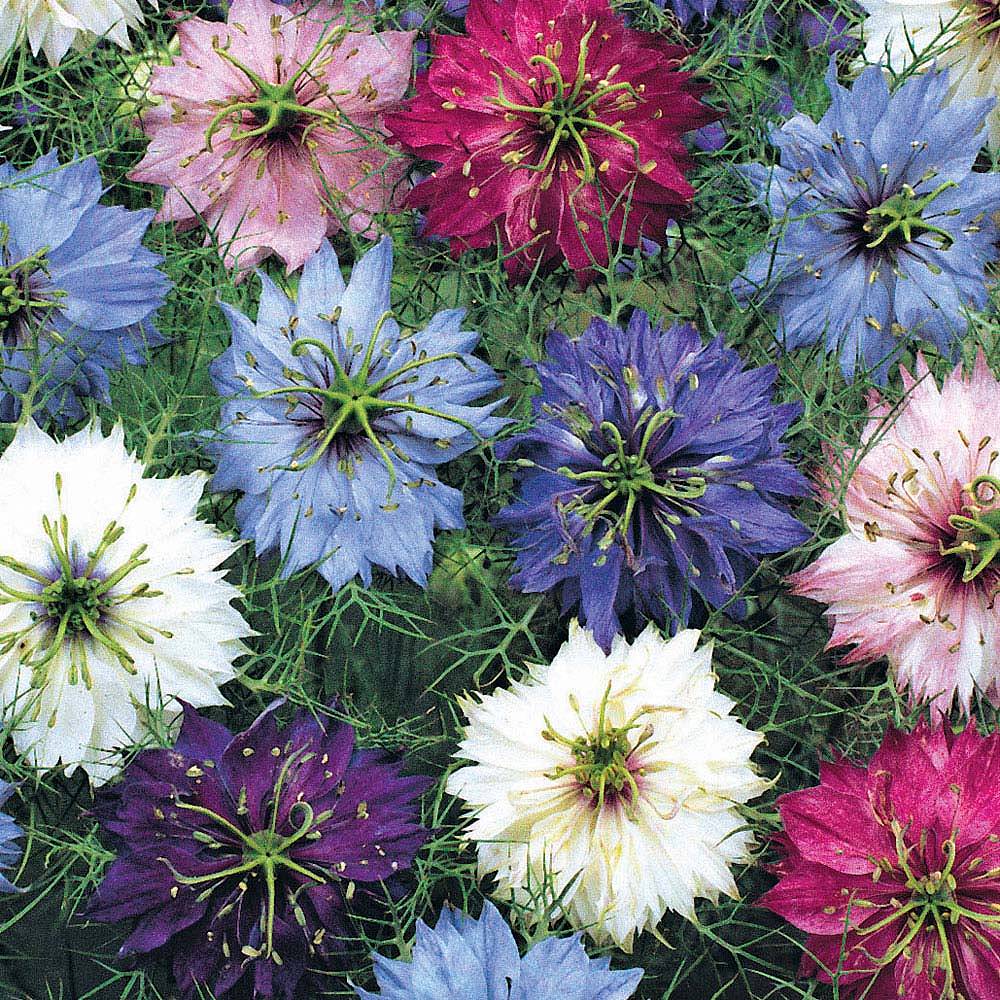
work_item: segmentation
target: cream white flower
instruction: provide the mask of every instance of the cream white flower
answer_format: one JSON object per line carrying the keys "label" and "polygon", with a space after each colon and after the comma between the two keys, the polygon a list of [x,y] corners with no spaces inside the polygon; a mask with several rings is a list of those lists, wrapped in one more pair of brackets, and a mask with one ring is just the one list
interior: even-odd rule
{"label": "cream white flower", "polygon": [[573,924],[586,929],[599,944],[611,941],[630,952],[636,932],[655,928],[668,908],[693,920],[696,897],[738,896],[730,865],[746,859],[752,840],[736,807],[769,787],[750,764],[750,755],[763,738],[730,715],[735,703],[715,689],[711,643],[698,648],[699,631],[686,629],[667,641],[651,624],[631,646],[619,636],[606,656],[589,632],[573,623],[568,639],[549,666],[532,666],[527,680],[487,695],[460,700],[469,722],[456,756],[474,762],[450,775],[447,790],[465,801],[470,819],[467,833],[477,844],[480,876],[495,875],[498,896],[527,903],[545,889],[561,899]]}
{"label": "cream white flower", "polygon": [[[949,69],[949,100],[1000,97],[1000,11],[995,0],[859,0],[860,5],[869,15],[861,28],[865,57],[870,63],[886,64],[896,73],[901,72],[917,58],[933,48],[936,59],[924,61],[925,70],[933,64]],[[988,118],[990,149],[1000,149],[1000,105],[991,111]]]}
{"label": "cream white flower", "polygon": [[149,731],[152,713],[178,714],[177,698],[197,707],[227,703],[218,687],[235,676],[233,661],[247,650],[241,639],[252,631],[230,602],[240,595],[217,568],[237,547],[212,526],[196,519],[196,508],[208,478],[200,473],[164,479],[143,478],[143,465],[126,450],[120,425],[105,438],[95,424],[58,443],[31,423],[21,428],[0,459],[0,508],[5,518],[0,540],[0,715],[17,748],[34,766],[86,770],[95,783],[102,783],[119,771],[117,750],[141,740]]}
{"label": "cream white flower", "polygon": [[144,20],[138,0],[0,0],[0,58],[9,51],[24,31],[34,56],[42,49],[51,66],[56,66],[73,45],[80,47],[103,37],[126,49],[130,48],[129,29],[138,27]]}

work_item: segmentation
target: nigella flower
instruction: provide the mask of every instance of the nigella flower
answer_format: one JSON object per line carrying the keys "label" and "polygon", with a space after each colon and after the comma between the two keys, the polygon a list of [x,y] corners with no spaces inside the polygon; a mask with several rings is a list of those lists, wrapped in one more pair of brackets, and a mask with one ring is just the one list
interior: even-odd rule
{"label": "nigella flower", "polygon": [[[0,812],[0,892],[5,893],[18,892],[17,887],[1,872],[10,870],[19,863],[22,852],[20,845],[15,842],[23,836],[23,832],[13,819],[5,812]],[[16,786],[0,781],[0,806],[4,805],[15,791]]]}
{"label": "nigella flower", "polygon": [[386,118],[391,131],[413,153],[440,166],[412,190],[407,204],[427,212],[426,233],[450,237],[453,254],[496,245],[499,236],[507,270],[514,278],[525,279],[538,267],[552,268],[565,258],[583,283],[609,262],[610,248],[638,246],[642,236],[659,237],[670,219],[685,211],[695,192],[684,176],[692,163],[680,137],[720,116],[697,100],[704,89],[676,67],[689,53],[652,35],[630,29],[604,0],[519,0],[505,5],[492,0],[473,0],[466,19],[466,36],[434,35],[431,70],[417,81],[417,95],[405,110]]}
{"label": "nigella flower", "polygon": [[769,787],[751,766],[750,756],[763,737],[745,728],[731,713],[735,703],[715,689],[711,643],[697,648],[700,632],[685,629],[666,641],[652,624],[631,645],[619,636],[606,656],[590,633],[573,622],[568,639],[549,665],[531,665],[527,679],[488,695],[466,696],[459,701],[469,720],[456,756],[471,762],[449,776],[447,790],[465,802],[469,821],[466,835],[477,844],[480,876],[495,878],[496,894],[527,906],[551,894],[572,923],[601,944],[612,942],[630,952],[636,934],[655,929],[667,909],[695,920],[695,898],[738,897],[730,865],[745,861],[753,838],[737,808]]}
{"label": "nigella flower", "polygon": [[545,344],[550,359],[535,366],[543,390],[533,403],[535,427],[504,442],[500,455],[517,459],[520,498],[498,515],[498,523],[509,529],[518,552],[514,586],[525,592],[559,591],[564,609],[577,609],[606,651],[622,628],[622,615],[635,623],[650,619],[674,628],[688,623],[694,596],[713,608],[731,602],[765,553],[782,552],[808,538],[808,532],[787,510],[787,497],[808,494],[808,483],[785,458],[781,437],[801,410],[800,404],[776,405],[772,402],[773,367],[745,371],[737,354],[716,340],[703,347],[697,331],[688,325],[663,330],[637,309],[624,331],[596,318],[577,341],[555,331]]}
{"label": "nigella flower", "polygon": [[901,409],[876,394],[869,399],[869,417],[858,448],[828,455],[821,496],[833,508],[842,505],[848,531],[811,565],[791,578],[795,593],[829,604],[827,615],[834,621],[830,646],[854,646],[843,659],[860,663],[887,656],[900,689],[908,689],[912,702],[932,701],[939,713],[946,713],[955,701],[967,712],[977,691],[1000,706],[1000,609],[995,605],[1000,582],[1000,482],[996,467],[1000,437],[1000,386],[981,352],[970,376],[956,368],[939,388],[919,355],[914,376],[900,370],[907,397]]}
{"label": "nigella flower", "polygon": [[142,464],[125,449],[120,424],[105,438],[94,424],[58,443],[30,422],[22,426],[0,459],[0,507],[6,514],[0,546],[0,712],[17,749],[35,767],[82,767],[97,784],[119,772],[118,751],[162,730],[161,714],[177,718],[176,698],[201,706],[225,703],[218,686],[235,677],[233,661],[247,650],[241,640],[252,631],[231,603],[240,594],[217,569],[237,547],[212,526],[197,519],[197,508],[207,477],[199,473],[164,479],[145,478]]}
{"label": "nigella flower", "polygon": [[315,252],[323,238],[345,229],[372,236],[377,230],[374,215],[396,207],[407,164],[386,147],[381,115],[399,104],[410,81],[414,32],[372,32],[362,19],[346,23],[341,4],[300,2],[287,6],[264,0],[233,0],[226,23],[192,18],[179,23],[180,55],[173,65],[153,67],[150,100],[163,99],[142,113],[142,125],[151,140],[146,156],[130,177],[168,188],[158,218],[189,228],[203,222],[209,230],[206,242],[216,241],[227,265],[244,272],[274,252],[293,271]]}
{"label": "nigella flower", "polygon": [[[697,17],[704,25],[720,5],[720,0],[653,0],[661,8],[668,7],[675,13],[681,24],[686,26]],[[729,13],[740,14],[746,6],[747,0],[721,0],[721,8]]]}
{"label": "nigella flower", "polygon": [[858,40],[849,33],[851,25],[847,18],[833,5],[825,5],[815,10],[804,9],[798,16],[797,25],[801,37],[810,48],[823,49],[830,53],[854,49],[858,46]]}
{"label": "nigella flower", "polygon": [[[948,68],[950,84],[945,100],[962,102],[976,97],[997,98],[1000,94],[1000,23],[997,0],[922,0],[918,4],[902,0],[856,0],[868,16],[861,27],[865,59],[874,63],[886,63],[895,73],[903,73],[913,66],[919,71],[933,64],[927,57],[929,49],[934,51],[934,64]],[[993,103],[988,120],[990,149],[995,152],[1000,148],[1000,108]]]}
{"label": "nigella flower", "polygon": [[869,67],[848,90],[838,86],[833,62],[827,78],[833,104],[818,123],[799,114],[770,134],[780,153],[780,166],[749,164],[740,168],[775,222],[774,242],[754,257],[732,287],[742,302],[756,299],[778,314],[777,338],[786,350],[822,341],[827,353],[838,353],[843,374],[850,381],[860,366],[884,381],[891,356],[907,338],[930,341],[943,353],[953,354],[967,326],[966,310],[984,308],[988,298],[984,268],[994,257],[998,233],[990,214],[1000,208],[1000,176],[971,171],[985,137],[981,127],[991,104],[985,100],[956,103],[942,111],[948,87],[947,75],[936,73],[909,79],[891,96],[880,68]]}
{"label": "nigella flower", "polygon": [[243,536],[254,538],[258,553],[280,549],[285,576],[313,563],[336,591],[357,574],[368,585],[374,564],[424,584],[431,568],[434,532],[464,527],[461,492],[440,482],[436,467],[462,454],[496,432],[505,421],[489,415],[500,402],[477,406],[472,403],[500,384],[492,368],[471,355],[479,336],[461,328],[463,310],[440,311],[420,330],[400,327],[391,309],[392,243],[387,237],[357,262],[348,285],[343,282],[335,253],[327,243],[306,265],[293,302],[264,275],[256,324],[231,307],[223,306],[232,330],[233,346],[212,365],[213,380],[223,398],[222,429],[213,447],[219,462],[212,488],[244,492],[235,512]]}
{"label": "nigella flower", "polygon": [[568,938],[548,938],[536,944],[521,959],[514,935],[494,905],[487,901],[478,920],[453,909],[443,909],[433,930],[419,920],[410,962],[397,961],[375,954],[375,975],[380,991],[376,994],[358,989],[360,1000],[437,1000],[459,996],[465,1000],[627,1000],[632,997],[643,974],[641,969],[610,971],[608,958],[589,959],[577,934]]}
{"label": "nigella flower", "polygon": [[91,158],[62,167],[54,150],[20,172],[7,162],[0,162],[0,420],[11,421],[19,415],[22,397],[30,392],[34,406],[62,426],[85,415],[80,399],[91,396],[108,403],[108,372],[119,369],[123,363],[146,364],[150,349],[165,342],[150,322],[171,284],[157,268],[163,259],[143,247],[141,241],[154,213],[98,204],[103,190],[97,162]]}
{"label": "nigella flower", "polygon": [[957,736],[947,728],[934,731],[921,722],[912,734],[889,729],[879,750],[863,765],[840,758],[820,765],[820,785],[780,797],[778,804],[785,832],[776,839],[783,856],[775,868],[781,880],[760,902],[808,934],[801,972],[830,984],[834,974],[843,1000],[987,1000],[997,995],[1000,962],[1000,734],[981,737],[972,724]]}
{"label": "nigella flower", "polygon": [[145,22],[139,0],[62,0],[58,3],[40,2],[36,0],[6,0],[0,8],[0,59],[5,58],[19,40],[25,37],[34,56],[43,51],[50,66],[57,66],[71,47],[82,48],[101,39],[106,39],[125,49],[130,49],[129,30],[139,27]]}
{"label": "nigella flower", "polygon": [[274,703],[246,731],[236,734],[187,708],[175,748],[143,751],[99,803],[98,815],[104,829],[115,837],[119,853],[88,906],[89,919],[114,923],[135,918],[134,928],[122,946],[121,957],[172,954],[175,975],[185,1000],[203,996],[285,1000],[304,995],[299,989],[317,985],[310,973],[328,972],[352,931],[352,909],[389,891],[397,874],[409,868],[428,833],[421,825],[418,798],[430,783],[426,778],[402,776],[402,762],[379,751],[355,748],[355,732],[348,724],[302,710],[283,731],[277,726]]}

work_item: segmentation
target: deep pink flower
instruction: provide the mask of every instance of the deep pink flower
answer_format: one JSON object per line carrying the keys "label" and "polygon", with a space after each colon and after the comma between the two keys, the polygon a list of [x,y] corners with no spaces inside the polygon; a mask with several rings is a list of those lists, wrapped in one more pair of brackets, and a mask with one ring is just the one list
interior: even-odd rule
{"label": "deep pink flower", "polygon": [[676,68],[689,52],[648,33],[629,29],[605,0],[472,0],[466,20],[467,36],[433,36],[434,59],[428,73],[417,81],[417,95],[405,111],[386,117],[391,132],[416,154],[441,166],[413,190],[407,203],[427,211],[426,234],[450,237],[453,254],[494,245],[499,237],[510,275],[523,279],[540,263],[546,270],[565,258],[583,282],[593,277],[593,267],[608,265],[610,247],[639,245],[643,236],[660,240],[669,220],[684,212],[695,192],[684,176],[692,164],[680,137],[720,116],[697,100],[705,88]]}
{"label": "deep pink flower", "polygon": [[976,689],[996,704],[1000,703],[1000,612],[995,601],[1000,579],[1000,425],[1000,386],[981,353],[970,376],[955,368],[939,390],[922,357],[918,357],[914,377],[904,369],[902,375],[907,397],[898,412],[876,392],[869,397],[869,418],[858,449],[830,455],[821,493],[831,508],[842,502],[848,531],[807,568],[790,578],[794,592],[826,603],[834,626],[829,646],[854,645],[843,661],[856,662],[888,657],[900,689],[907,687],[913,702],[930,701],[941,714],[956,701],[967,712]]}
{"label": "deep pink flower", "polygon": [[146,156],[130,175],[134,179],[168,188],[158,219],[176,221],[184,229],[203,222],[220,247],[227,265],[245,272],[273,252],[293,271],[317,250],[323,238],[346,228],[368,236],[375,234],[374,214],[396,208],[405,192],[401,183],[408,164],[386,146],[381,115],[399,105],[410,80],[414,32],[370,32],[362,22],[346,23],[340,3],[278,5],[267,0],[233,0],[226,24],[194,18],[178,23],[181,54],[172,65],[154,67],[150,91],[163,102],[143,113],[142,125],[151,139]]}
{"label": "deep pink flower", "polygon": [[934,730],[922,722],[912,734],[891,730],[866,768],[841,759],[821,765],[819,786],[782,796],[778,803],[785,831],[777,840],[784,856],[775,867],[780,882],[759,901],[808,934],[801,972],[829,983],[836,975],[843,1000],[995,1000],[1000,982],[1000,734],[981,737],[972,725],[956,737],[949,728]]}

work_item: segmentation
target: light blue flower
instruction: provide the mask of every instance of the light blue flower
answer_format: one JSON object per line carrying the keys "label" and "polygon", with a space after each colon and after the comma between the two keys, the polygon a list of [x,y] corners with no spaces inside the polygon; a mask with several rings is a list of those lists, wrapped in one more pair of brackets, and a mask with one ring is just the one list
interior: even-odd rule
{"label": "light blue flower", "polygon": [[[22,852],[20,845],[15,841],[23,835],[23,831],[8,814],[0,811],[0,872],[7,871],[16,866],[20,860]],[[14,785],[0,781],[0,806],[4,805],[16,789]],[[0,892],[8,893],[21,891],[0,873]]]}
{"label": "light blue flower", "polygon": [[256,323],[232,307],[223,306],[232,330],[232,345],[212,366],[212,377],[223,400],[221,432],[210,446],[219,461],[212,488],[243,493],[235,512],[242,536],[254,538],[259,555],[280,549],[284,576],[313,563],[335,591],[358,574],[367,586],[376,565],[425,585],[432,563],[432,544],[436,530],[463,528],[462,494],[439,480],[436,467],[455,458],[495,433],[505,421],[490,415],[500,401],[477,407],[471,404],[500,385],[494,370],[471,354],[479,335],[462,329],[463,309],[437,312],[422,330],[401,328],[391,310],[392,243],[387,237],[358,261],[346,286],[335,253],[327,242],[305,265],[294,302],[261,273],[262,290]]}
{"label": "light blue flower", "polygon": [[861,366],[883,381],[893,354],[904,340],[926,340],[952,359],[967,328],[966,310],[985,308],[988,298],[984,268],[996,255],[997,229],[990,214],[1000,209],[1000,176],[971,169],[987,136],[982,126],[994,100],[958,101],[944,107],[949,85],[946,73],[932,72],[910,78],[892,95],[880,67],[866,68],[849,90],[838,85],[832,62],[827,79],[833,103],[818,123],[799,114],[771,132],[771,140],[780,152],[780,165],[749,164],[741,168],[774,222],[774,241],[752,259],[732,288],[743,303],[755,301],[778,313],[777,340],[788,350],[823,340],[827,354],[839,353],[843,375],[850,381]]}
{"label": "light blue flower", "polygon": [[453,909],[443,910],[433,930],[419,920],[410,963],[374,956],[376,978],[380,992],[376,994],[357,989],[358,996],[364,1000],[544,1000],[627,1000],[634,995],[644,971],[638,969],[611,972],[609,958],[589,959],[578,934],[567,938],[549,938],[535,945],[521,958],[512,932],[496,908],[487,901],[478,920]]}
{"label": "light blue flower", "polygon": [[62,426],[85,415],[80,398],[89,396],[108,402],[109,373],[125,364],[146,364],[150,349],[165,342],[150,321],[171,285],[157,267],[163,260],[140,243],[154,214],[151,210],[137,212],[98,203],[103,192],[98,166],[93,158],[61,167],[54,150],[21,172],[0,161],[0,420],[15,420],[35,373],[32,407]]}

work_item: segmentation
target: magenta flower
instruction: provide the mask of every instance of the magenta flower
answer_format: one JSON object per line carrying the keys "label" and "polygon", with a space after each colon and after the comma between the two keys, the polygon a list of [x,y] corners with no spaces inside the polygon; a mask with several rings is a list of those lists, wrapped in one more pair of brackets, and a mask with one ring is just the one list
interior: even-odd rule
{"label": "magenta flower", "polygon": [[150,90],[163,101],[142,114],[142,125],[151,139],[146,156],[129,176],[168,188],[158,218],[188,229],[203,221],[229,267],[245,272],[273,253],[293,271],[317,250],[324,237],[346,229],[371,237],[377,233],[374,215],[396,208],[405,192],[402,182],[408,163],[387,147],[381,114],[398,106],[410,79],[414,32],[392,31],[373,33],[361,22],[346,23],[340,5],[295,3],[289,7],[262,0],[234,0],[226,24],[193,18],[178,24],[181,53],[173,65],[154,67]]}
{"label": "magenta flower", "polygon": [[705,87],[677,68],[689,52],[656,36],[628,28],[605,0],[514,0],[510,4],[473,0],[468,12],[465,36],[434,35],[432,67],[417,83],[417,95],[405,111],[387,118],[391,131],[412,153],[441,165],[412,191],[407,203],[426,212],[426,234],[449,237],[454,255],[500,242],[510,276],[523,280],[538,266],[547,271],[565,259],[583,283],[591,279],[617,246],[639,247],[643,237],[660,239],[669,220],[685,213],[695,191],[684,176],[692,164],[681,137],[720,116],[698,100]]}
{"label": "magenta flower", "polygon": [[795,593],[826,603],[834,626],[829,646],[854,646],[843,659],[849,664],[887,657],[900,689],[908,688],[912,702],[931,701],[938,713],[946,712],[955,700],[966,712],[976,691],[1000,705],[1000,611],[994,602],[1000,583],[1000,493],[1000,386],[981,353],[970,376],[955,368],[939,390],[922,357],[918,356],[915,376],[901,370],[907,397],[899,413],[877,392],[869,398],[869,418],[858,449],[828,455],[829,469],[821,486],[821,496],[832,508],[842,501],[848,531],[807,568],[790,578]]}
{"label": "magenta flower", "polygon": [[820,765],[820,785],[783,796],[778,804],[785,831],[777,839],[784,856],[774,868],[781,880],[760,902],[808,934],[800,972],[828,983],[837,980],[841,1000],[989,1000],[996,997],[1000,973],[1000,734],[981,737],[972,725],[957,737],[949,728],[934,730],[922,722],[912,734],[891,730],[867,767],[841,759]]}

